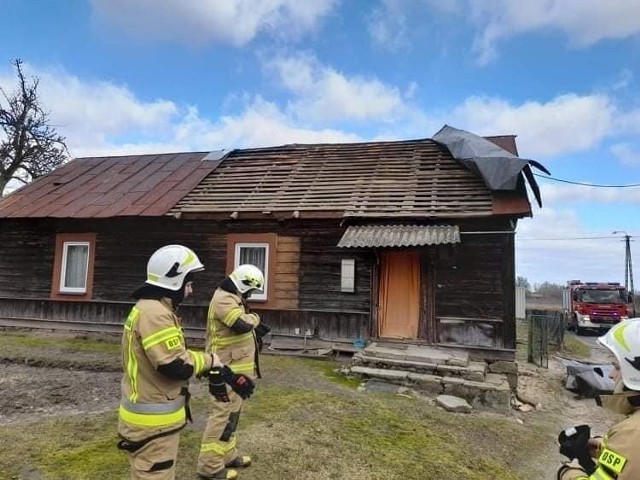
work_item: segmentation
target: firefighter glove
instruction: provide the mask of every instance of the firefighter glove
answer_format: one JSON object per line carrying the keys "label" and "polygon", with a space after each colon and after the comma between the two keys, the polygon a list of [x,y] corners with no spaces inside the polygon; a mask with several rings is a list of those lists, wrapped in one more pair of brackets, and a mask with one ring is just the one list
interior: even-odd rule
{"label": "firefighter glove", "polygon": [[588,443],[590,436],[590,427],[586,425],[571,427],[565,429],[559,434],[558,439],[560,445],[559,452],[571,460],[577,459],[580,465],[584,468],[588,475],[592,473],[596,470],[596,466],[589,454],[589,447]]}
{"label": "firefighter glove", "polygon": [[227,388],[225,381],[223,377],[222,369],[227,367],[214,366],[209,373],[209,391],[212,396],[218,401],[223,402],[229,402],[230,400],[228,395]]}
{"label": "firefighter glove", "polygon": [[271,331],[270,327],[269,327],[263,323],[259,323],[255,328],[255,332],[257,337],[261,339]]}
{"label": "firefighter glove", "polygon": [[222,379],[243,399],[247,399],[254,393],[255,387],[255,383],[247,376],[243,374],[235,374],[227,365],[221,368]]}

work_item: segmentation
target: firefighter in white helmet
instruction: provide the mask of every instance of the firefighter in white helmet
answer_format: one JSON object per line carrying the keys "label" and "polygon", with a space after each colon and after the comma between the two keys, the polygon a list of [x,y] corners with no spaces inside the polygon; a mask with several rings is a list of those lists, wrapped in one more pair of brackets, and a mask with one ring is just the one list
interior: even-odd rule
{"label": "firefighter in white helmet", "polygon": [[122,396],[119,411],[118,432],[121,438],[118,447],[128,453],[132,479],[171,480],[175,478],[175,468],[179,439],[179,432],[190,418],[188,406],[188,378],[205,375],[215,367],[222,367],[217,355],[187,349],[181,327],[175,311],[184,298],[192,293],[192,275],[205,269],[194,251],[181,245],[168,245],[157,250],[150,258],[147,265],[147,277],[145,283],[132,294],[137,301],[125,321],[122,340],[122,360],[124,373],[121,385]]}
{"label": "firefighter in white helmet", "polygon": [[[253,378],[260,377],[258,355],[261,338],[270,330],[261,323],[258,315],[249,311],[246,301],[252,292],[264,289],[264,276],[261,270],[254,265],[244,264],[239,266],[224,279],[213,295],[209,308],[207,328],[207,352],[218,355],[223,363],[227,364],[235,371]],[[227,398],[216,397],[213,402],[212,409],[202,440],[197,472],[201,479],[231,479],[236,477],[236,471],[231,469],[248,467],[251,463],[251,457],[237,454],[236,433],[243,399],[231,389]]]}
{"label": "firefighter in white helmet", "polygon": [[[635,480],[640,479],[640,457],[637,452],[640,441],[640,319],[635,318],[622,321],[611,328],[606,335],[598,338],[598,342],[612,352],[616,359],[611,378],[617,381],[612,395],[604,395],[597,398],[598,404],[612,411],[625,415],[624,419],[610,428],[604,437],[588,438],[589,429],[585,426],[570,428],[561,433],[561,453],[564,439],[569,446],[570,454],[564,453],[578,460],[561,466],[557,476],[558,480]],[[580,440],[572,442],[573,437],[580,438],[580,428],[586,435]]]}

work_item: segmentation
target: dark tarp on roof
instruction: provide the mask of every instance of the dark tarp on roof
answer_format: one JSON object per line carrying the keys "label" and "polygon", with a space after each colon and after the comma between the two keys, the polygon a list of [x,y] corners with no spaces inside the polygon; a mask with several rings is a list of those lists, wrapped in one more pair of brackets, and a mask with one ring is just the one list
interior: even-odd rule
{"label": "dark tarp on roof", "polygon": [[401,247],[460,243],[459,227],[450,225],[429,226],[421,225],[359,225],[348,227],[337,245],[339,247]]}
{"label": "dark tarp on roof", "polygon": [[517,190],[521,171],[527,180],[536,198],[538,205],[542,206],[540,191],[531,169],[531,165],[546,173],[551,174],[544,166],[533,160],[521,158],[500,147],[491,141],[477,135],[446,125],[432,137],[433,140],[447,147],[453,157],[473,172],[482,178],[489,190]]}

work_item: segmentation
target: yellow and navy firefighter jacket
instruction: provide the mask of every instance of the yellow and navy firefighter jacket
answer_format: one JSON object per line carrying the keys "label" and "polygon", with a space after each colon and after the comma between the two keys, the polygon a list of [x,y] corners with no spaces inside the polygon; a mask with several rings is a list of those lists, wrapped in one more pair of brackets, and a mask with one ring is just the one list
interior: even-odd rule
{"label": "yellow and navy firefighter jacket", "polygon": [[[236,373],[241,373],[254,378],[258,374],[255,360],[256,350],[255,327],[259,325],[260,319],[257,314],[247,312],[242,299],[239,295],[229,292],[221,288],[217,288],[211,300],[208,313],[207,336],[207,352],[218,355],[222,363],[229,366]],[[248,333],[236,333],[231,328],[237,320],[241,320],[253,327]]]}
{"label": "yellow and navy firefighter jacket", "polygon": [[559,471],[558,480],[640,480],[640,456],[637,449],[640,444],[640,408],[619,423],[615,424],[605,435],[598,451],[597,468],[589,477],[579,465]]}
{"label": "yellow and navy firefighter jacket", "polygon": [[178,429],[185,425],[187,416],[185,407],[188,380],[173,379],[157,371],[158,366],[169,364],[177,359],[181,359],[184,363],[193,366],[193,375],[201,375],[210,369],[213,361],[212,355],[187,349],[178,318],[173,310],[171,300],[164,298],[160,300],[148,299],[140,299],[132,309],[125,322],[122,340],[122,361],[124,373],[121,384],[122,399],[119,409],[119,420],[118,431],[121,436],[132,441],[140,441],[155,435]]}

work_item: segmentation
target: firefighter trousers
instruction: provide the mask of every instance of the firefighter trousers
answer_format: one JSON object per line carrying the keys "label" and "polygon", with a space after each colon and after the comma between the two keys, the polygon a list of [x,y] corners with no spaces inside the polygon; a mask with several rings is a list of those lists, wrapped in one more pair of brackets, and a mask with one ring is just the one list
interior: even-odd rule
{"label": "firefighter trousers", "polygon": [[236,431],[240,415],[243,399],[229,388],[230,402],[220,402],[212,398],[212,408],[203,437],[198,462],[197,473],[203,476],[210,475],[223,469],[227,463],[235,459],[238,455],[236,447]]}
{"label": "firefighter trousers", "polygon": [[128,452],[131,476],[131,480],[175,480],[175,467],[178,451],[180,432],[176,431],[175,433],[157,438],[150,441],[141,448],[133,452]]}

